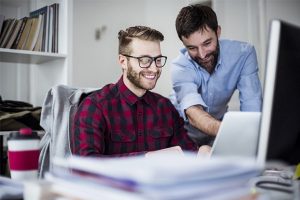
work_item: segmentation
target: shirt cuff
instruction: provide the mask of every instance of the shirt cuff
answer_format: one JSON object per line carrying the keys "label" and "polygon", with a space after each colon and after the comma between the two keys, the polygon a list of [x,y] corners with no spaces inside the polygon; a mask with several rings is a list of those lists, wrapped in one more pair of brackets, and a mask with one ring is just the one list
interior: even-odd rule
{"label": "shirt cuff", "polygon": [[257,112],[261,112],[261,105],[257,104],[248,105],[250,104],[246,105],[241,105],[240,108],[241,111],[248,111]]}
{"label": "shirt cuff", "polygon": [[196,105],[200,105],[206,108],[208,107],[203,100],[201,96],[197,93],[193,93],[186,95],[182,100],[180,104],[180,109],[182,113],[182,115],[185,121],[187,121],[187,116],[185,114],[185,110],[190,107]]}

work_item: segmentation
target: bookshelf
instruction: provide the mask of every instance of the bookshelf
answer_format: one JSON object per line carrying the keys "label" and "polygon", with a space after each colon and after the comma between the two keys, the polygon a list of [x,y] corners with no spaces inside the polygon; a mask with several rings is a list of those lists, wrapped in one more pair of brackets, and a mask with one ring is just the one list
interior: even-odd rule
{"label": "bookshelf", "polygon": [[58,53],[24,50],[16,49],[0,48],[0,93],[3,99],[24,100],[36,106],[42,105],[44,98],[51,87],[58,84],[71,84],[70,74],[71,70],[70,46],[71,42],[72,25],[70,22],[71,17],[72,0],[64,1],[66,0],[0,0],[0,14],[4,15],[5,19],[10,18],[20,19],[26,16],[28,17],[31,12],[47,5],[49,6],[55,3],[59,3],[58,28]]}
{"label": "bookshelf", "polygon": [[41,64],[52,61],[58,59],[66,59],[68,55],[64,54],[53,53],[43,52],[38,52],[22,50],[18,50],[10,49],[0,48],[0,62],[18,63],[31,64]]}

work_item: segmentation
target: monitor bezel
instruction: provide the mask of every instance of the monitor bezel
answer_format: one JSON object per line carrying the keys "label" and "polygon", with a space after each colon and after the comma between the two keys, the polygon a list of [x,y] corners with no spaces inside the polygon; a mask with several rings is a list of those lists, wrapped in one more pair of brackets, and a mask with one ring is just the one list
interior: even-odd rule
{"label": "monitor bezel", "polygon": [[265,166],[267,157],[268,145],[270,128],[271,124],[273,102],[274,92],[275,88],[274,87],[276,79],[278,56],[279,49],[280,45],[280,40],[281,22],[278,20],[272,20],[271,23],[269,35],[269,39],[266,70],[265,74],[263,100],[262,112],[260,130],[260,135],[258,144],[258,148],[257,163],[260,165]]}

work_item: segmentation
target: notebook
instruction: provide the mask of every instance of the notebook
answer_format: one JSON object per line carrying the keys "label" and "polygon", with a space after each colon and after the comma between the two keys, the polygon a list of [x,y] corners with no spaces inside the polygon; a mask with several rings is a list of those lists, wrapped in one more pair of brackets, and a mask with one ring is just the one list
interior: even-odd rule
{"label": "notebook", "polygon": [[259,137],[259,130],[260,126],[261,112],[244,112],[230,111],[225,114],[220,127],[212,148],[210,156],[240,156],[247,157],[255,159],[257,158],[257,152]]}

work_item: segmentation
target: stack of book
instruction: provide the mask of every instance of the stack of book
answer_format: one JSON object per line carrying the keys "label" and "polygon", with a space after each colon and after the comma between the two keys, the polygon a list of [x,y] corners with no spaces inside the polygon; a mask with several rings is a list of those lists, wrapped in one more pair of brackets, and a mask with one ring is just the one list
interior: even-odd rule
{"label": "stack of book", "polygon": [[248,181],[253,177],[261,173],[261,168],[251,161],[240,158],[212,159],[199,159],[193,154],[186,154],[183,156],[163,154],[159,156],[143,157],[113,158],[88,158],[73,156],[67,159],[55,159],[55,166],[54,170],[46,175],[46,180],[52,183],[51,189],[53,193],[67,199],[116,199],[131,200],[154,199],[160,200],[211,199],[237,199],[251,194],[251,188]]}
{"label": "stack of book", "polygon": [[46,6],[34,11],[30,12],[29,15],[24,17],[20,19],[13,18],[5,19],[6,16],[0,15],[0,48],[18,49],[23,50],[37,51],[57,53],[58,51],[58,26],[59,8],[59,4],[56,3],[49,6]]}

